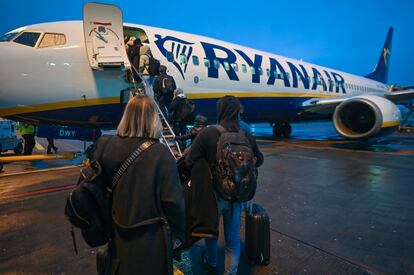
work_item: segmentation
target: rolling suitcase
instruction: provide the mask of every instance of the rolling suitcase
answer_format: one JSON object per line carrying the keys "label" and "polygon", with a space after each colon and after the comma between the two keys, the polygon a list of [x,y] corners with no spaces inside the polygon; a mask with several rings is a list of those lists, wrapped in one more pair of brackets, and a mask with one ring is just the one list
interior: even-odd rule
{"label": "rolling suitcase", "polygon": [[255,264],[262,265],[268,265],[270,262],[270,224],[269,217],[264,208],[258,204],[254,203],[249,203],[246,210],[245,223],[245,248],[247,256],[250,261]]}

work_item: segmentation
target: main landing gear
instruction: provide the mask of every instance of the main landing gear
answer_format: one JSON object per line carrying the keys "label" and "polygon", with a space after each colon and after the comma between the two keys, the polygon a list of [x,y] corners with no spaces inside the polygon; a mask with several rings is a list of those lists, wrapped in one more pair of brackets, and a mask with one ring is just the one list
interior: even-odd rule
{"label": "main landing gear", "polygon": [[290,137],[292,132],[292,128],[290,124],[286,122],[282,122],[278,123],[274,123],[272,124],[273,130],[273,136],[276,138],[288,138]]}

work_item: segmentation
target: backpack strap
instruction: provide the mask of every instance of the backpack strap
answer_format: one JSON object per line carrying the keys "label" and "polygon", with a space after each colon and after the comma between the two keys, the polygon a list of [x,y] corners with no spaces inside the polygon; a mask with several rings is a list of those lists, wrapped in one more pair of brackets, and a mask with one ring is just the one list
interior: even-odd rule
{"label": "backpack strap", "polygon": [[122,176],[127,170],[134,161],[136,159],[147,149],[151,146],[157,142],[154,141],[145,141],[128,157],[119,169],[114,177],[113,181],[112,182],[112,191],[115,189],[116,185]]}

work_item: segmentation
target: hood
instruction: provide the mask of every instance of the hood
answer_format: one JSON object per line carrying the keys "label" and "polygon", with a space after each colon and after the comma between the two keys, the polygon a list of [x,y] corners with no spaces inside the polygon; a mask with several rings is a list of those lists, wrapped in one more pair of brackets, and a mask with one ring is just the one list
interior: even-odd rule
{"label": "hood", "polygon": [[239,128],[238,121],[241,105],[239,100],[236,97],[227,95],[222,98],[218,100],[216,108],[217,111],[218,123],[225,127],[228,130],[234,130],[232,129],[238,130]]}

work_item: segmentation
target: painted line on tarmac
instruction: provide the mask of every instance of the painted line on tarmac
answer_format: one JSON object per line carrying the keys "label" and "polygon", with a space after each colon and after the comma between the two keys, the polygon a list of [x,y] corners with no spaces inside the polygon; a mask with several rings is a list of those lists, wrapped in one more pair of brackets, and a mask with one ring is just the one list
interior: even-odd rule
{"label": "painted line on tarmac", "polygon": [[0,178],[6,177],[23,175],[41,173],[46,172],[50,172],[63,170],[77,168],[81,167],[83,165],[71,165],[69,166],[59,167],[35,170],[20,172],[11,173],[7,174],[0,174]]}
{"label": "painted line on tarmac", "polygon": [[78,185],[74,184],[69,184],[71,185],[65,185],[57,187],[44,188],[31,191],[8,195],[0,197],[0,202],[9,201],[11,200],[18,199],[26,198],[49,193],[52,193],[64,190],[72,189],[76,187]]}
{"label": "painted line on tarmac", "polygon": [[284,233],[274,228],[270,228],[270,231],[277,233],[285,237],[303,244],[309,247],[311,247],[321,252],[336,258],[351,265],[355,266],[361,269],[369,274],[382,274],[380,273],[369,266],[366,265],[362,263],[357,262],[348,258],[344,256],[342,256],[319,247],[313,244],[306,241],[301,240],[289,234]]}

